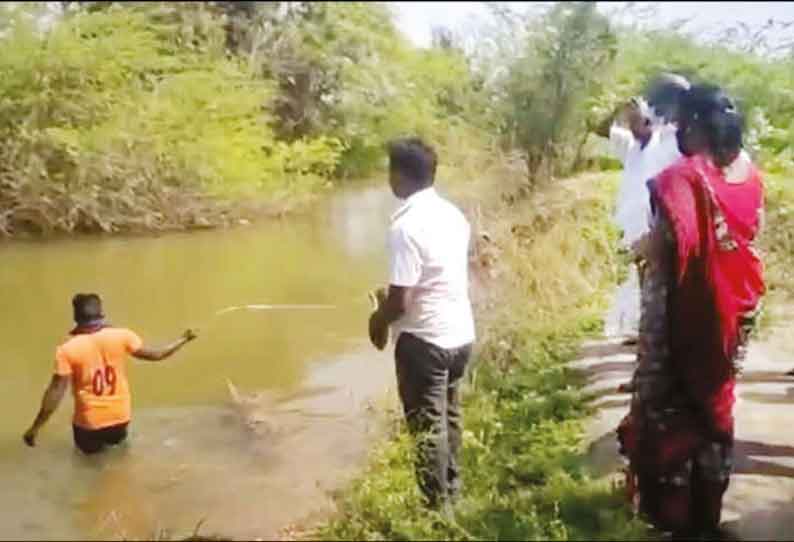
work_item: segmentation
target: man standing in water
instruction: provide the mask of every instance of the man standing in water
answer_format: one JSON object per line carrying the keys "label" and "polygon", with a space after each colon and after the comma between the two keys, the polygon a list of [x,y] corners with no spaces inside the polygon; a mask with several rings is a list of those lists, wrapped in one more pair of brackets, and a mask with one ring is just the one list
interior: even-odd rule
{"label": "man standing in water", "polygon": [[472,311],[468,290],[468,250],[470,238],[470,226],[461,211],[438,194],[433,187],[437,161],[435,151],[418,138],[394,140],[389,146],[389,182],[394,195],[404,202],[391,218],[388,240],[390,263],[388,293],[370,317],[370,340],[381,351],[388,341],[389,327],[394,324],[397,339],[395,352],[398,389],[409,429],[417,439],[417,479],[429,506],[446,510],[461,491],[458,457],[462,436],[462,424],[459,400],[459,387],[471,354],[475,333]]}
{"label": "man standing in water", "polygon": [[100,297],[95,294],[77,294],[72,301],[76,327],[70,332],[71,338],[56,349],[55,373],[43,397],[41,408],[31,427],[24,435],[24,441],[30,446],[34,446],[39,431],[59,405],[71,379],[74,397],[73,435],[76,446],[86,454],[100,452],[106,445],[116,445],[126,439],[131,413],[131,400],[127,374],[127,356],[131,354],[140,360],[159,361],[168,358],[188,342],[196,338],[196,334],[188,329],[180,339],[162,348],[146,348],[139,337],[131,330],[111,327],[105,320]]}

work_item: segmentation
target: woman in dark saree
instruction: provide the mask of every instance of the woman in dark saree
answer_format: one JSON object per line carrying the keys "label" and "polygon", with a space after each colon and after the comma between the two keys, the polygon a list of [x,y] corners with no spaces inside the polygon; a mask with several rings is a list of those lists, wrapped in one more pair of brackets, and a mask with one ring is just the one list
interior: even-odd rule
{"label": "woman in dark saree", "polygon": [[729,483],[734,435],[734,391],[737,372],[764,288],[762,264],[752,245],[761,225],[763,188],[760,175],[742,148],[742,119],[727,96],[716,87],[695,86],[683,96],[677,138],[684,157],[649,182],[653,214],[645,282],[643,286],[639,352],[630,412],[617,430],[622,452],[629,460],[628,483],[636,504],[656,527],[677,537],[713,536],[718,532],[723,496]]}

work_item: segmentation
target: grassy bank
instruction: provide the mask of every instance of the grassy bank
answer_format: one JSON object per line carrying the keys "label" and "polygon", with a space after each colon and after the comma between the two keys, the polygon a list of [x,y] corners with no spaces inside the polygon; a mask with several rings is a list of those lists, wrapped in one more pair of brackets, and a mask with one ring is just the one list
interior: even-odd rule
{"label": "grassy bank", "polygon": [[790,264],[794,259],[794,232],[790,227],[791,221],[794,216],[794,186],[791,185],[790,176],[768,176],[764,178],[766,194],[766,212],[764,230],[761,242],[762,255],[765,261],[767,282],[769,290],[769,296],[776,302],[790,302],[794,297],[794,270]]}
{"label": "grassy bank", "polygon": [[794,189],[791,185],[788,175],[769,175],[764,178],[765,188],[765,223],[759,246],[765,266],[765,276],[767,288],[759,331],[759,338],[772,343],[786,352],[790,353],[794,352],[794,342],[786,331],[792,305],[794,305],[794,235],[791,229],[791,221],[794,216]]}
{"label": "grassy bank", "polygon": [[607,221],[615,184],[613,174],[587,174],[552,186],[519,203],[493,202],[485,211],[480,207],[479,229],[487,231],[491,242],[480,246],[478,258],[487,253],[487,294],[478,301],[480,347],[466,383],[464,403],[465,431],[462,455],[465,495],[456,509],[454,520],[446,520],[422,508],[413,475],[410,443],[401,424],[397,424],[392,438],[380,445],[363,475],[339,499],[339,514],[309,536],[327,539],[620,539],[643,537],[647,529],[632,519],[619,490],[613,489],[608,481],[592,479],[584,462],[583,423],[591,411],[577,376],[565,366],[583,339],[600,331],[607,292],[622,268],[615,256],[615,234]]}
{"label": "grassy bank", "polygon": [[[338,500],[338,515],[310,535],[330,539],[635,539],[653,536],[642,523],[630,517],[622,493],[606,481],[589,477],[583,454],[583,423],[591,411],[580,380],[564,364],[575,356],[581,340],[600,332],[607,293],[625,268],[615,254],[615,234],[607,218],[614,193],[616,174],[586,174],[541,190],[515,205],[492,194],[472,205],[481,187],[474,185],[455,187],[465,208],[493,242],[478,245],[478,277],[484,277],[486,294],[477,301],[480,347],[465,389],[465,438],[463,457],[466,492],[451,522],[423,509],[412,473],[412,448],[396,411],[393,437],[376,448],[368,469]],[[765,259],[768,289],[765,327],[772,330],[782,319],[794,296],[791,262],[794,258],[794,237],[789,227],[794,191],[784,176],[766,176],[766,223],[760,245]]]}

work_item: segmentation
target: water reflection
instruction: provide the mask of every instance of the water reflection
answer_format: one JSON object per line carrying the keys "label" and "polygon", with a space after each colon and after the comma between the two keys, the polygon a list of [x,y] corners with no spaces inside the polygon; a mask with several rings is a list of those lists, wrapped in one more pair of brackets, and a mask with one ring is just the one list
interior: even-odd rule
{"label": "water reflection", "polygon": [[[365,338],[366,291],[385,277],[384,234],[396,200],[382,187],[343,191],[311,216],[241,229],[134,239],[87,239],[42,243],[13,243],[0,246],[0,291],[6,310],[0,324],[0,409],[9,414],[0,418],[0,476],[7,490],[0,493],[0,539],[152,537],[160,527],[189,532],[204,518],[207,530],[231,528],[233,537],[265,536],[300,505],[318,505],[326,497],[317,489],[318,480],[331,485],[339,471],[364,452],[365,421],[344,415],[362,410],[359,398],[380,389],[393,379],[387,357],[369,350]],[[82,457],[72,449],[70,424],[71,400],[67,400],[40,437],[40,445],[31,451],[21,444],[21,434],[35,412],[51,370],[54,348],[69,327],[71,295],[78,290],[102,293],[112,322],[133,328],[152,344],[172,338],[186,326],[202,326],[201,338],[165,364],[136,364],[130,369],[134,408],[131,443],[99,459]],[[270,440],[250,431],[229,399],[227,379],[245,395],[262,389],[297,393],[287,402],[293,417],[260,410],[258,414],[281,428]],[[212,317],[220,308],[251,303],[337,305],[332,311],[240,311]],[[308,386],[328,393],[298,393]]]}

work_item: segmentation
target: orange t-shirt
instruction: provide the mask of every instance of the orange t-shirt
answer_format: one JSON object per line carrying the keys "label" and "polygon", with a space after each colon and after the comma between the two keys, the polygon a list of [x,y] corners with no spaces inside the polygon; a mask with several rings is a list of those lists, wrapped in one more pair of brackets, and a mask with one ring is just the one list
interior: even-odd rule
{"label": "orange t-shirt", "polygon": [[127,356],[142,347],[142,339],[129,329],[105,328],[95,333],[76,335],[57,348],[56,353],[55,374],[63,376],[71,376],[75,407],[73,423],[82,428],[92,430],[129,422],[131,413],[131,402],[129,385],[127,375]]}

